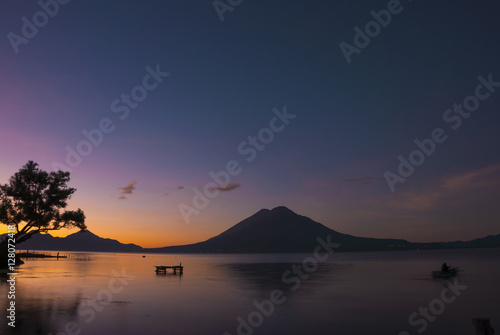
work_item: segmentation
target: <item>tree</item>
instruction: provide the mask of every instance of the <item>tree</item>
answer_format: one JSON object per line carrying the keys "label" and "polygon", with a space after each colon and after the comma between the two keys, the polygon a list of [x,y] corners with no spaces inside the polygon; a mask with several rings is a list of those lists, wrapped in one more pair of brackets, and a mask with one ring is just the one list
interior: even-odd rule
{"label": "tree", "polygon": [[[49,173],[40,169],[37,163],[30,161],[12,176],[7,184],[0,185],[0,223],[15,227],[14,236],[16,244],[23,242],[36,234],[64,228],[76,227],[86,231],[84,212],[80,208],[75,211],[65,210],[67,203],[76,189],[66,186],[70,179],[70,172],[59,171]],[[7,238],[0,242],[0,251],[7,246]]]}

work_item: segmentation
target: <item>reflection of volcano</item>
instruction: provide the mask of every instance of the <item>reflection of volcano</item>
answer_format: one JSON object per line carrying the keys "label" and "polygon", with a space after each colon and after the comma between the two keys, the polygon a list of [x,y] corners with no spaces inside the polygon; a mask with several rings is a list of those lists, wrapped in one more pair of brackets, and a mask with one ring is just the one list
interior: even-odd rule
{"label": "reflection of volcano", "polygon": [[[300,268],[300,262],[295,263],[243,263],[221,264],[222,270],[231,278],[235,278],[240,282],[248,285],[249,289],[256,290],[261,290],[264,295],[275,289],[280,289],[284,291],[289,291],[297,285],[297,282],[304,283],[308,282],[313,283],[327,277],[329,281],[333,277],[335,272],[339,270],[337,265],[329,263],[321,263],[315,271],[307,272]],[[298,268],[300,269],[300,273],[296,270]]]}

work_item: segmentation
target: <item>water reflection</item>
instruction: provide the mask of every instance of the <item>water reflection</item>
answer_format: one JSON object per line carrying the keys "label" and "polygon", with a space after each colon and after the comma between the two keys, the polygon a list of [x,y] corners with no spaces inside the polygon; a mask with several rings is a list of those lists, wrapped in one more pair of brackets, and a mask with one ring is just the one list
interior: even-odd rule
{"label": "water reflection", "polygon": [[[300,263],[230,263],[220,265],[225,274],[244,285],[250,290],[258,290],[266,293],[276,289],[280,289],[286,291],[297,291],[303,285],[307,285],[308,281],[313,288],[318,283],[327,280],[333,280],[335,277],[335,273],[341,269],[334,264],[328,263],[319,264],[316,270],[310,271],[304,270]],[[317,286],[320,290],[321,285]]]}
{"label": "water reflection", "polygon": [[[57,334],[64,331],[67,324],[74,321],[81,331],[80,335],[121,334],[218,334],[237,334],[238,318],[248,320],[248,316],[256,310],[255,302],[260,303],[271,299],[273,290],[281,290],[286,300],[274,306],[272,315],[264,318],[261,326],[254,329],[254,334],[275,334],[330,333],[341,334],[394,333],[413,330],[408,322],[409,315],[440,296],[445,281],[431,279],[430,272],[443,259],[449,259],[466,269],[458,279],[469,287],[426,329],[426,334],[452,333],[461,334],[468,326],[472,317],[486,315],[494,321],[500,317],[494,302],[499,296],[497,263],[500,256],[498,251],[481,262],[475,257],[465,257],[440,253],[410,260],[401,253],[335,256],[330,263],[320,263],[314,271],[296,272],[306,255],[149,255],[145,258],[139,255],[92,254],[87,262],[72,258],[56,260],[30,260],[19,269],[16,285],[17,326],[14,332],[4,321],[0,325],[0,334]],[[181,260],[185,268],[183,274],[155,273],[155,266],[180,264]],[[8,306],[6,277],[0,281],[0,308],[5,311]]]}
{"label": "water reflection", "polygon": [[[64,322],[75,321],[77,318],[77,310],[82,297],[81,292],[67,293],[46,292],[30,287],[29,284],[17,277],[16,282],[15,305],[16,307],[16,317],[15,328],[6,325],[3,321],[1,326],[0,324],[1,333],[18,334],[47,334],[52,331],[55,335],[59,330],[59,323]],[[7,277],[2,277],[0,285],[0,290],[3,297],[8,288]],[[10,301],[4,301],[1,305],[1,310],[6,310]]]}

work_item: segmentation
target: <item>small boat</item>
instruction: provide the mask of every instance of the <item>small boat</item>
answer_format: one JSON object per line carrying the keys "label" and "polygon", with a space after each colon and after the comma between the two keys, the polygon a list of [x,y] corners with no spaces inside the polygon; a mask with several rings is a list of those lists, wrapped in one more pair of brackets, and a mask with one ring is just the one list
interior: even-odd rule
{"label": "small boat", "polygon": [[449,278],[457,275],[459,270],[458,268],[451,268],[450,270],[446,271],[432,271],[432,277],[435,278]]}

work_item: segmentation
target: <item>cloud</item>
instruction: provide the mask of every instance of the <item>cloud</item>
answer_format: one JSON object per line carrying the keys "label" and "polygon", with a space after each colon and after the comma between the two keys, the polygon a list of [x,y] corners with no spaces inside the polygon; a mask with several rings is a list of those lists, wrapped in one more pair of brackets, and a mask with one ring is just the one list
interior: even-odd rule
{"label": "cloud", "polygon": [[382,180],[382,178],[370,177],[360,177],[358,178],[343,179],[338,181],[343,182],[355,183],[355,185],[363,185],[370,184],[376,181],[381,180]]}
{"label": "cloud", "polygon": [[371,184],[374,182],[372,181],[363,181],[356,184],[357,185],[364,185]]}
{"label": "cloud", "polygon": [[222,187],[213,187],[209,189],[212,191],[217,190],[223,192],[229,192],[235,189],[240,187],[240,184],[238,183],[228,183],[226,186]]}
{"label": "cloud", "polygon": [[444,183],[445,188],[450,190],[454,190],[464,188],[471,190],[477,188],[491,187],[492,185],[497,184],[500,178],[500,165],[494,165],[478,169],[461,174],[445,178]]}
{"label": "cloud", "polygon": [[165,197],[170,195],[177,191],[179,191],[185,189],[185,186],[178,186],[172,190],[169,191],[163,194],[165,195],[162,196],[166,196]]}
{"label": "cloud", "polygon": [[135,185],[138,183],[134,180],[132,180],[127,186],[123,187],[119,187],[118,189],[122,190],[121,195],[118,199],[122,199],[120,200],[127,199],[125,196],[125,195],[130,194],[132,194],[135,189]]}
{"label": "cloud", "polygon": [[422,211],[432,210],[448,206],[456,208],[461,208],[468,207],[474,204],[486,204],[498,198],[500,187],[500,164],[490,166],[466,172],[443,177],[435,183],[419,191],[409,192],[402,193],[400,197],[392,203],[398,208]]}
{"label": "cloud", "polygon": [[367,180],[379,180],[382,178],[370,177],[358,177],[360,178],[344,179],[338,181],[345,182],[355,182]]}

